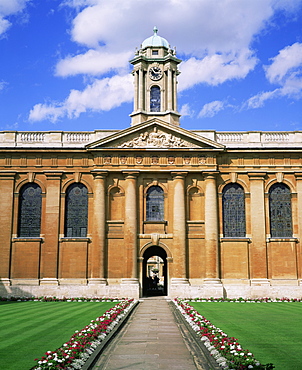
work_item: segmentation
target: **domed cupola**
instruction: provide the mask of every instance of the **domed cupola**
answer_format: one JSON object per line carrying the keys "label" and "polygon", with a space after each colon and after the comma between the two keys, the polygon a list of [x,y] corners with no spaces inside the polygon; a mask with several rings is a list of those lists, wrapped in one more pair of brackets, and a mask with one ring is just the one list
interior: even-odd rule
{"label": "domed cupola", "polygon": [[165,38],[158,36],[158,28],[154,27],[152,36],[144,40],[139,50],[136,50],[135,57],[130,62],[134,67],[133,71],[135,91],[134,94],[134,110],[131,115],[132,119],[131,126],[156,117],[167,122],[175,125],[179,125],[179,119],[180,115],[177,111],[177,77],[180,72],[177,67],[181,60],[176,57],[176,51],[171,49],[169,43]]}
{"label": "domed cupola", "polygon": [[142,44],[141,48],[144,49],[147,47],[164,47],[168,49],[170,48],[168,41],[164,38],[157,35],[158,30],[156,26],[155,26],[153,30],[154,34],[150,37],[144,40]]}

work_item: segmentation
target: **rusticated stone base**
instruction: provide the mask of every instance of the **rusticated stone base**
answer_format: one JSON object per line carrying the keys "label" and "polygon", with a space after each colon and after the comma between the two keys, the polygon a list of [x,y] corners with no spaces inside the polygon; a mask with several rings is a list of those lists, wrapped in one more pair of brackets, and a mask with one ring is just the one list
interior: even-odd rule
{"label": "rusticated stone base", "polygon": [[225,282],[218,279],[210,279],[212,280],[194,281],[194,284],[180,285],[171,285],[169,291],[169,296],[172,298],[178,297],[183,298],[194,298],[198,297],[207,298],[213,297],[218,298],[222,297],[227,298],[261,298],[265,297],[276,298],[302,298],[302,284],[300,280],[269,280],[265,279],[251,280],[246,279],[242,280],[235,280]]}
{"label": "rusticated stone base", "polygon": [[[141,294],[141,287],[137,279],[127,279],[115,280],[107,282],[103,279],[94,279],[87,282],[69,279],[66,281],[53,279],[49,280],[44,279],[40,281],[24,279],[13,280],[5,279],[0,285],[0,297],[30,297],[53,296],[60,298],[83,297],[91,298],[94,297],[127,298],[133,298],[138,299]],[[251,280],[246,279],[242,280],[221,281],[217,279],[213,280],[196,280],[192,283],[185,279],[171,279],[168,289],[168,295],[172,298],[178,297],[183,298],[208,298],[212,297],[217,298],[221,297],[228,298],[260,298],[264,297],[277,298],[302,298],[302,284],[301,280],[269,280],[265,279]]]}
{"label": "rusticated stone base", "polygon": [[32,281],[19,279],[17,280],[11,280],[9,284],[0,284],[0,297],[30,297],[53,296],[60,298],[83,297],[91,298],[94,297],[127,298],[139,299],[139,284],[137,279],[124,279],[115,284],[108,285],[104,279],[97,279],[86,281],[79,281],[79,279],[62,279],[58,281],[56,279],[48,280],[43,279],[39,282],[38,280]]}

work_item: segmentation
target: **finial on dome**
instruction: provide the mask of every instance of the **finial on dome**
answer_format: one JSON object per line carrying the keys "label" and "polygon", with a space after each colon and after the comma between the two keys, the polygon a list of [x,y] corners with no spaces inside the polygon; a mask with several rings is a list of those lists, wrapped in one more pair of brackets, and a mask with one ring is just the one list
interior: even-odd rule
{"label": "finial on dome", "polygon": [[158,31],[158,29],[155,25],[153,29],[154,35],[155,36],[156,36]]}

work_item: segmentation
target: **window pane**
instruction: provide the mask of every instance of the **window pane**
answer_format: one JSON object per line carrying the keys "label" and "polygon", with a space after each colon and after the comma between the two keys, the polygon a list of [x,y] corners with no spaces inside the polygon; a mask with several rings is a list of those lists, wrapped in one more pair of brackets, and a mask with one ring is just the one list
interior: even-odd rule
{"label": "window pane", "polygon": [[41,189],[37,184],[33,183],[28,183],[22,187],[20,191],[19,204],[18,232],[18,237],[40,237],[41,215],[41,206],[42,202]]}
{"label": "window pane", "polygon": [[240,185],[236,184],[230,184],[224,187],[222,200],[223,202],[223,221],[224,237],[246,237],[245,207],[245,201],[244,190]]}
{"label": "window pane", "polygon": [[158,186],[152,186],[148,189],[147,193],[146,206],[147,213],[146,211],[146,220],[149,221],[163,221],[164,219],[164,193],[162,188]]}
{"label": "window pane", "polygon": [[270,229],[271,237],[280,237],[278,238],[287,237],[292,237],[292,222],[291,199],[291,195],[290,190],[285,184],[279,183],[272,186],[269,191],[269,199],[270,221]]}
{"label": "window pane", "polygon": [[151,86],[150,97],[150,111],[153,112],[160,112],[160,99],[160,88],[157,86],[153,86],[152,88]]}
{"label": "window pane", "polygon": [[88,193],[87,189],[83,184],[79,183],[75,183],[68,187],[66,194],[65,227],[65,237],[87,237],[88,208]]}

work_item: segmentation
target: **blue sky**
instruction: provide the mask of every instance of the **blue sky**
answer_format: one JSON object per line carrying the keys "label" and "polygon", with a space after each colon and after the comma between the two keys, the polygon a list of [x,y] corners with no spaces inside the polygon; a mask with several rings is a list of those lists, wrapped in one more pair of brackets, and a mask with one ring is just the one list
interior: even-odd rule
{"label": "blue sky", "polygon": [[51,130],[80,131],[92,131],[96,129],[122,129],[130,126],[129,114],[133,111],[133,89],[131,67],[128,62],[144,39],[152,35],[155,24],[159,30],[158,34],[168,40],[172,47],[176,46],[178,57],[183,60],[180,66],[178,105],[181,115],[181,127],[188,129],[227,131],[240,131],[263,130],[267,131],[302,130],[302,0],[89,0],[0,0],[0,130],[40,131]]}

